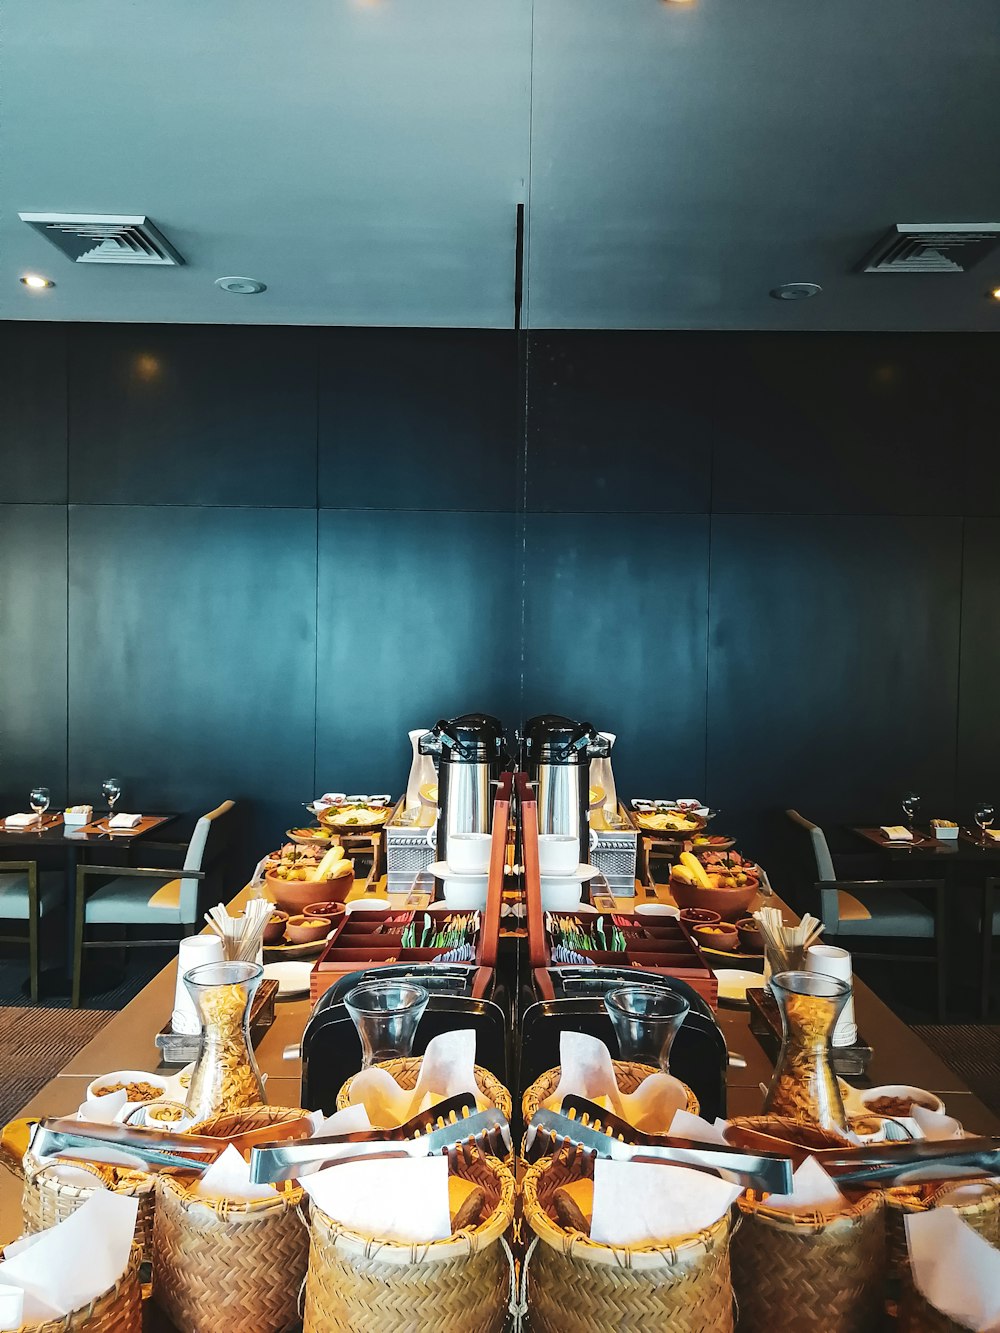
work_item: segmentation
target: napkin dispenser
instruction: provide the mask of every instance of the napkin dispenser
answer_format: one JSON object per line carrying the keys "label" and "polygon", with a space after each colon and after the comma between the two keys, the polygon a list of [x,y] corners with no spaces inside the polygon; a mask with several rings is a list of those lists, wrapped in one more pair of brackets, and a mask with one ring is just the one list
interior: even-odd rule
{"label": "napkin dispenser", "polygon": [[[343,1003],[343,995],[361,979],[356,973],[325,992],[317,1002],[304,1030],[301,1047],[302,1067],[301,1105],[308,1110],[321,1110],[328,1115],[335,1111],[337,1095],[344,1082],[361,1068],[362,1051],[355,1027]],[[416,1035],[413,1055],[422,1055],[432,1037],[461,1028],[473,1028],[476,1034],[476,1063],[490,1070],[507,1086],[507,1025],[504,1011],[495,1002],[454,994],[434,992],[430,996]],[[403,967],[400,971],[426,987],[429,979],[416,969]],[[436,965],[442,981],[449,975],[449,969]],[[383,980],[393,969],[382,968],[377,974]]]}

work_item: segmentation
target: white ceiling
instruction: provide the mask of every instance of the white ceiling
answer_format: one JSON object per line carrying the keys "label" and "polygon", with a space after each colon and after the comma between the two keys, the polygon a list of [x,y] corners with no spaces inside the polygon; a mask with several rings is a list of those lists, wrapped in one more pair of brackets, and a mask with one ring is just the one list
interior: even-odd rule
{"label": "white ceiling", "polygon": [[[7,0],[0,58],[0,318],[505,327],[512,321],[516,203],[527,205],[526,323],[531,327],[854,329],[998,329],[1000,308],[983,296],[1000,278],[1000,252],[966,275],[860,275],[855,266],[892,222],[1000,221],[1000,4],[988,0],[691,0],[231,0]],[[147,213],[188,261],[179,270],[73,265],[17,217],[18,211]],[[825,292],[807,303],[773,302],[767,290],[793,279],[820,282]],[[228,296],[212,285],[223,274],[249,275],[269,284],[259,297]],[[58,287],[34,296],[16,281],[29,268],[51,275]]]}

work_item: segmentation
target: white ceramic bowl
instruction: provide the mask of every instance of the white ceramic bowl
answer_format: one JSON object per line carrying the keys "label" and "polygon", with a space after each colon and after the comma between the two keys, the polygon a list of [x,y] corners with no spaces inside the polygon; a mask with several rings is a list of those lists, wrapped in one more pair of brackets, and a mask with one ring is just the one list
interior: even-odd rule
{"label": "white ceramic bowl", "polygon": [[572,835],[560,834],[542,834],[538,839],[539,865],[541,876],[545,878],[571,875],[575,872],[580,861],[580,840]]}
{"label": "white ceramic bowl", "polygon": [[565,877],[558,876],[541,878],[541,903],[543,911],[566,912],[575,910],[581,904],[582,882],[575,876]]}
{"label": "white ceramic bowl", "polygon": [[677,907],[663,903],[640,903],[635,906],[634,911],[635,916],[650,918],[668,918],[679,919],[680,911]]}
{"label": "white ceramic bowl", "polygon": [[387,897],[367,895],[345,902],[345,912],[349,914],[354,911],[381,911],[390,909],[390,903]]}
{"label": "white ceramic bowl", "polygon": [[[119,1083],[126,1084],[132,1082],[136,1083],[143,1082],[160,1089],[157,1100],[167,1097],[170,1085],[169,1080],[160,1075],[138,1070],[118,1070],[95,1078],[87,1087],[86,1098],[98,1100],[97,1089]],[[126,1101],[126,1107],[138,1106],[144,1103]]]}
{"label": "white ceramic bowl", "polygon": [[488,873],[492,844],[492,835],[485,833],[456,833],[448,837],[447,858],[449,867],[461,875],[479,876]]}
{"label": "white ceramic bowl", "polygon": [[931,825],[931,834],[937,840],[957,840],[960,830],[958,826],[950,827],[940,827]]}
{"label": "white ceramic bowl", "polygon": [[927,1109],[938,1112],[945,1112],[945,1103],[938,1097],[929,1091],[910,1085],[883,1085],[860,1091],[860,1100],[866,1108],[873,1102],[882,1097],[909,1099]]}

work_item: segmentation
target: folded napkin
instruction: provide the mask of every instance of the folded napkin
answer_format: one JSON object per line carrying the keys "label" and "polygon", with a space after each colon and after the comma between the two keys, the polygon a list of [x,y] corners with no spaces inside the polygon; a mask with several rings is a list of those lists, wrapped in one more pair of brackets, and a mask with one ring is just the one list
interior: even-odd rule
{"label": "folded napkin", "polygon": [[475,1029],[465,1029],[442,1034],[432,1039],[425,1050],[417,1083],[415,1089],[403,1089],[387,1070],[374,1067],[362,1071],[352,1079],[349,1097],[351,1105],[363,1105],[374,1128],[396,1127],[442,1100],[464,1093],[475,1095],[478,1106],[484,1104],[476,1084],[474,1071],[476,1042]]}
{"label": "folded napkin", "polygon": [[107,824],[108,828],[115,829],[130,829],[139,825],[142,821],[142,816],[138,814],[120,813],[108,819]]}
{"label": "folded napkin", "polygon": [[909,1256],[915,1285],[930,1305],[963,1327],[982,1333],[1000,1333],[1000,1252],[980,1236],[951,1209],[938,1207],[922,1213],[909,1214],[904,1218]]}
{"label": "folded napkin", "polygon": [[838,1210],[845,1206],[846,1200],[829,1175],[814,1157],[807,1157],[793,1173],[792,1192],[788,1194],[770,1194],[766,1201],[768,1207],[789,1212]]}
{"label": "folded napkin", "polygon": [[41,817],[33,813],[17,813],[7,816],[4,822],[6,827],[14,829],[30,827],[39,822]]}
{"label": "folded napkin", "polygon": [[[21,1324],[60,1319],[96,1299],[116,1283],[128,1265],[139,1200],[99,1189],[70,1216],[52,1228],[8,1246],[0,1263],[0,1290],[3,1294],[1,1329],[19,1329]],[[16,1309],[19,1294],[21,1309]]]}
{"label": "folded napkin", "polygon": [[672,1136],[689,1139],[695,1141],[727,1147],[731,1146],[725,1136],[725,1130],[728,1126],[729,1121],[718,1119],[713,1123],[684,1110],[678,1110],[671,1121],[670,1132]]}
{"label": "folded napkin", "polygon": [[593,1213],[590,1234],[592,1242],[613,1246],[638,1246],[698,1232],[712,1225],[729,1209],[742,1190],[742,1186],[728,1183],[712,1175],[681,1167],[597,1158],[594,1164]]}
{"label": "folded napkin", "polygon": [[347,1228],[378,1240],[420,1244],[447,1238],[451,1235],[447,1157],[436,1156],[347,1162],[304,1177],[300,1182],[312,1199],[326,1214]]}
{"label": "folded napkin", "polygon": [[881,830],[890,841],[913,841],[913,832],[904,826],[880,826]]}
{"label": "folded napkin", "polygon": [[249,1163],[231,1142],[204,1173],[192,1191],[201,1198],[245,1202],[275,1198],[276,1190],[274,1184],[258,1184],[251,1182]]}
{"label": "folded napkin", "polygon": [[987,837],[994,841],[1000,841],[1000,829],[991,829],[984,830]]}
{"label": "folded napkin", "polygon": [[553,1094],[542,1104],[544,1108],[558,1110],[564,1096],[571,1094],[583,1096],[610,1110],[643,1132],[667,1133],[676,1113],[687,1106],[687,1095],[684,1085],[677,1079],[658,1071],[648,1076],[632,1094],[620,1092],[609,1051],[602,1041],[586,1034],[564,1031],[560,1035],[560,1080]]}
{"label": "folded napkin", "polygon": [[114,1123],[127,1103],[127,1090],[123,1088],[113,1093],[109,1093],[103,1096],[86,1099],[78,1109],[78,1119],[103,1124],[109,1124]]}

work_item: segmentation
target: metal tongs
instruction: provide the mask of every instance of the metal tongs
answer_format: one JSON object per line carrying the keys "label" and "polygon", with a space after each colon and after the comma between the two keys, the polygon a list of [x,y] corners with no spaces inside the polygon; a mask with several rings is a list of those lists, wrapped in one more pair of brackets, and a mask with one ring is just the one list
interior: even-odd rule
{"label": "metal tongs", "polygon": [[967,1137],[962,1139],[927,1141],[892,1142],[841,1151],[835,1149],[818,1154],[818,1159],[839,1185],[863,1186],[869,1183],[880,1185],[891,1179],[910,1181],[1000,1174],[1000,1137]]}
{"label": "metal tongs", "polygon": [[360,1159],[431,1156],[462,1145],[496,1156],[504,1156],[512,1150],[512,1142],[508,1121],[501,1112],[493,1108],[478,1112],[474,1097],[463,1094],[445,1100],[396,1128],[319,1136],[296,1142],[262,1143],[252,1148],[250,1159],[250,1178],[253,1183],[273,1183],[310,1174],[329,1166]]}
{"label": "metal tongs", "polygon": [[770,1153],[759,1153],[666,1135],[648,1135],[637,1130],[627,1122],[582,1097],[566,1095],[562,1102],[562,1112],[540,1110],[533,1115],[525,1139],[525,1150],[535,1149],[534,1156],[548,1155],[567,1144],[576,1145],[598,1156],[623,1161],[649,1161],[698,1169],[724,1172],[735,1181],[747,1187],[766,1192],[787,1194],[791,1192],[793,1163],[791,1157]]}
{"label": "metal tongs", "polygon": [[283,1134],[288,1138],[308,1133],[310,1122],[304,1117],[298,1121],[246,1132],[231,1139],[191,1134],[182,1134],[125,1125],[83,1122],[73,1118],[43,1118],[35,1127],[28,1147],[36,1157],[56,1156],[76,1160],[109,1160],[128,1163],[141,1169],[178,1168],[199,1173],[212,1164],[230,1143],[242,1149],[260,1141],[273,1141]]}

